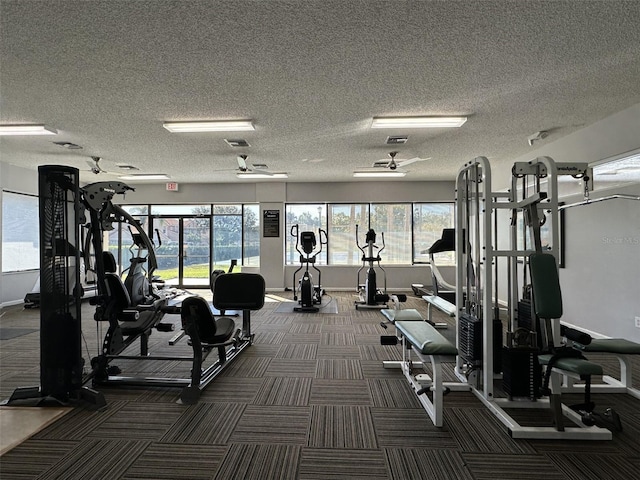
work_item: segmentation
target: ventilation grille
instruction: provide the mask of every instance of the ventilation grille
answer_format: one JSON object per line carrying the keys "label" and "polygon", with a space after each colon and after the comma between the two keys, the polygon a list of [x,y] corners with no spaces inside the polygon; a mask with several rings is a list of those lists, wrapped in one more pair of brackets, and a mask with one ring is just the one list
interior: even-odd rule
{"label": "ventilation grille", "polygon": [[224,139],[227,144],[232,147],[250,147],[250,146],[246,140],[242,139]]}
{"label": "ventilation grille", "polygon": [[388,136],[385,143],[388,145],[393,145],[404,144],[408,141],[408,136]]}

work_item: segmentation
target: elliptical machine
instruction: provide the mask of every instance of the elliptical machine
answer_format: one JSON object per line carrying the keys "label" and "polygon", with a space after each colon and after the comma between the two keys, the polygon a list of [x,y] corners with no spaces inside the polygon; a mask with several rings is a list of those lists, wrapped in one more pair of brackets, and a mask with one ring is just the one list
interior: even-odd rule
{"label": "elliptical machine", "polygon": [[[373,229],[369,229],[366,234],[365,238],[366,246],[361,246],[358,242],[358,226],[356,223],[356,245],[362,252],[362,265],[358,271],[357,276],[357,290],[359,294],[359,301],[355,302],[356,309],[383,309],[388,307],[387,303],[390,297],[386,293],[386,273],[380,264],[381,260],[380,253],[385,249],[384,233],[381,233],[382,247],[375,246],[376,233]],[[384,289],[380,290],[377,285],[376,262],[378,267],[383,274]],[[361,273],[368,265],[365,284],[360,283]]]}
{"label": "elliptical machine", "polygon": [[[126,273],[124,284],[130,296],[132,305],[143,305],[153,303],[157,297],[154,295],[151,280],[155,268],[152,264],[148,270],[144,268],[147,263],[149,254],[152,250],[152,246],[149,244],[150,239],[144,238],[140,231],[134,231],[129,224],[129,229],[132,239],[132,244],[128,250],[131,252],[130,265],[122,274]],[[133,248],[137,248],[136,252]]]}
{"label": "elliptical machine", "polygon": [[[300,266],[293,275],[294,301],[299,301],[300,307],[294,307],[294,311],[299,312],[318,312],[319,308],[314,305],[321,304],[321,298],[324,293],[321,283],[321,272],[315,265],[317,256],[321,253],[323,245],[327,245],[328,242],[326,230],[318,229],[319,248],[316,252],[317,243],[314,231],[307,231],[299,232],[299,225],[296,224],[291,227],[291,235],[296,237],[296,249],[300,255]],[[318,273],[318,284],[314,286],[312,276],[309,270],[310,264]],[[304,272],[299,280],[296,289],[296,274],[305,267],[306,267]],[[300,299],[298,300],[298,291],[300,294]]]}

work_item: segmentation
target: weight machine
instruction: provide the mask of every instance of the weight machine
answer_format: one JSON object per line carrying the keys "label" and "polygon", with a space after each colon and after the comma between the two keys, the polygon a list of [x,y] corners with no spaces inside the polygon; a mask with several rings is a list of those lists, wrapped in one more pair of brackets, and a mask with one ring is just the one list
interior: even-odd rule
{"label": "weight machine", "polygon": [[[300,266],[293,274],[294,301],[299,301],[300,307],[294,307],[294,311],[299,312],[319,312],[319,307],[314,306],[321,304],[322,297],[324,293],[321,283],[321,272],[315,265],[317,257],[322,251],[322,245],[328,245],[327,232],[318,228],[319,249],[315,250],[318,244],[316,238],[315,233],[311,231],[299,232],[299,225],[296,224],[291,227],[290,235],[296,237],[296,249],[300,256]],[[309,270],[309,265],[318,272],[318,284],[314,286],[312,276]],[[296,275],[304,268],[306,269],[303,273],[296,286]],[[298,300],[298,292],[301,299]]]}
{"label": "weight machine", "polygon": [[[566,174],[588,180],[590,176],[588,164],[556,164],[550,157],[541,157],[529,162],[516,163],[513,167],[511,191],[494,193],[491,188],[491,168],[486,157],[477,157],[459,169],[456,181],[456,282],[458,355],[455,373],[469,385],[474,393],[508,429],[513,438],[586,439],[598,440],[611,439],[610,430],[583,423],[583,415],[560,402],[560,377],[549,360],[551,393],[545,397],[536,388],[536,374],[539,381],[538,351],[541,344],[548,343],[551,348],[561,345],[559,286],[557,279],[557,265],[548,258],[557,260],[559,253],[559,227],[557,177]],[[542,285],[558,284],[557,292],[552,288],[536,292],[536,303],[529,302],[529,325],[525,325],[525,308],[529,291],[527,272],[532,253],[544,258],[546,266],[531,272],[534,288],[541,283],[534,278],[542,269],[552,279]],[[516,408],[551,409],[555,425],[550,427],[530,427],[520,425],[507,411]],[[539,338],[533,325],[544,298],[543,293],[554,298],[554,311],[545,313],[546,337]],[[566,363],[589,382],[591,371],[596,372],[599,366],[582,359]],[[498,398],[494,389],[494,378],[502,369],[508,398]],[[506,348],[502,344],[501,315],[505,311],[507,318]],[[505,273],[499,277],[507,279],[505,291],[498,291],[498,271]],[[562,423],[563,416],[570,418],[577,425],[566,428]],[[504,222],[510,225],[509,232],[502,233],[497,226]],[[501,308],[498,298],[499,292],[507,299],[505,309]],[[517,363],[524,365],[524,374],[514,371]],[[521,375],[526,376],[524,389],[517,381]],[[523,282],[520,286],[517,279],[522,273]],[[504,354],[506,365],[499,365]]]}
{"label": "weight machine", "polygon": [[[242,310],[242,328],[236,328],[234,320],[228,317],[215,319],[205,299],[173,289],[157,289],[151,280],[157,264],[152,242],[137,221],[123,209],[111,202],[113,197],[133,189],[124,183],[115,181],[93,183],[79,188],[79,172],[75,167],[53,166],[39,167],[41,304],[40,339],[40,386],[17,388],[5,404],[16,404],[34,400],[38,405],[49,400],[64,404],[84,399],[101,408],[107,404],[102,394],[83,385],[92,379],[94,385],[111,384],[172,387],[181,387],[180,400],[184,403],[196,403],[201,391],[251,343],[250,311],[263,308],[266,283],[260,275],[244,273],[220,276],[214,283],[214,306],[221,310]],[[82,338],[80,268],[81,263],[80,228],[87,226],[95,258],[97,294],[90,302],[97,307],[94,316],[100,352],[91,359],[91,370],[88,374],[82,354]],[[165,314],[181,314],[182,324],[193,350],[193,356],[151,356],[148,351],[148,339],[152,329],[162,327],[161,320]],[[113,359],[187,361],[192,364],[190,378],[120,377],[120,368],[111,364]],[[103,251],[103,233],[113,229],[115,223],[125,223],[131,227],[135,245],[139,247],[139,253],[133,258],[128,277],[132,278],[128,290],[118,272],[112,253]],[[140,355],[127,355],[126,349],[140,339]],[[218,360],[205,367],[205,361],[210,352],[218,350]],[[101,327],[105,323],[109,326],[101,342]],[[86,242],[85,253],[90,249]],[[87,224],[86,211],[90,214]]]}

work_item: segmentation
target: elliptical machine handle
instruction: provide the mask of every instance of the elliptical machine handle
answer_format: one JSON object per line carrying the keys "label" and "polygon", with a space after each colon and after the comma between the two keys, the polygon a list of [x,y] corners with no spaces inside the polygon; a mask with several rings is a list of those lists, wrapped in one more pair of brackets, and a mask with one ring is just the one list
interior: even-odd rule
{"label": "elliptical machine handle", "polygon": [[380,232],[381,237],[382,241],[382,246],[378,251],[378,257],[383,250],[384,250],[385,246],[384,236],[384,232]]}
{"label": "elliptical machine handle", "polygon": [[[318,229],[319,235],[319,239],[320,249],[318,253],[322,252],[322,245],[327,245],[328,243],[328,236],[326,231],[320,228]],[[323,239],[323,234],[324,236],[324,242]]]}
{"label": "elliptical machine handle", "polygon": [[355,226],[356,246],[360,249],[364,256],[366,255],[363,247],[360,246],[358,239],[358,229],[359,225],[357,223]]}
{"label": "elliptical machine handle", "polygon": [[297,252],[301,255],[304,253],[300,251],[299,246],[299,224],[295,224],[293,225],[292,225],[290,230],[290,234],[296,238],[296,243],[295,248]]}

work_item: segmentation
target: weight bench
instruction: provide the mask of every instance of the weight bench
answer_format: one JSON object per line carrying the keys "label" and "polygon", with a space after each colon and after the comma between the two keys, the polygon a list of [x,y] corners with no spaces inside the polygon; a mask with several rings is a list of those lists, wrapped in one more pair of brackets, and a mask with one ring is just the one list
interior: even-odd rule
{"label": "weight bench", "polygon": [[[395,324],[396,330],[402,344],[403,358],[401,364],[403,373],[416,393],[420,402],[436,427],[443,427],[443,397],[445,393],[445,388],[449,389],[442,380],[442,364],[445,358],[457,355],[457,348],[445,338],[429,323],[422,321],[396,319]],[[432,379],[426,375],[420,375],[414,376],[412,370],[418,364],[411,359],[412,350],[422,363],[431,362],[432,368]],[[429,391],[433,394],[431,399],[425,394]]]}

